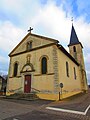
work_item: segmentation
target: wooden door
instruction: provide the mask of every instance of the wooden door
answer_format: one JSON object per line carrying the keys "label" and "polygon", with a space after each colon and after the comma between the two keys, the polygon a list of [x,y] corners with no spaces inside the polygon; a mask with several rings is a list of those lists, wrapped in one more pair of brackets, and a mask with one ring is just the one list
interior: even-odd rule
{"label": "wooden door", "polygon": [[24,93],[30,93],[31,89],[31,75],[27,75],[25,76],[24,87]]}

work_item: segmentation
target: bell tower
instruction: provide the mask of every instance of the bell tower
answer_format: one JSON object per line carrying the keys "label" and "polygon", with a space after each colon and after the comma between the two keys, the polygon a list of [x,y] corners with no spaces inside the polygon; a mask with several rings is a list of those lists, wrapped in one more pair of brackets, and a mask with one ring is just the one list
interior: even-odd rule
{"label": "bell tower", "polygon": [[75,31],[73,24],[72,25],[70,40],[68,47],[69,47],[69,51],[72,57],[80,64],[80,68],[81,80],[81,86],[82,90],[86,91],[87,89],[87,81],[85,67],[83,53],[83,48],[82,44],[79,40]]}

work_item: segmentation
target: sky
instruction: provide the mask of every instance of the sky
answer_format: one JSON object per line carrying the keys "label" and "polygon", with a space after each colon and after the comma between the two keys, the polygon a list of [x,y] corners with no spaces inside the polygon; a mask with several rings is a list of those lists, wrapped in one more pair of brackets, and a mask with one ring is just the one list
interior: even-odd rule
{"label": "sky", "polygon": [[71,19],[73,16],[73,24],[78,37],[84,48],[83,49],[85,64],[88,82],[89,84],[90,82],[90,1],[88,0],[41,0],[0,0],[0,74],[6,74],[8,73],[9,63],[9,59],[8,55],[12,50],[23,38],[28,32],[26,31],[30,28],[28,27],[33,27],[33,29],[32,33],[41,35],[53,38],[59,40],[60,44],[62,44],[67,51],[68,51],[68,49],[67,45],[69,44],[71,31],[72,24]]}

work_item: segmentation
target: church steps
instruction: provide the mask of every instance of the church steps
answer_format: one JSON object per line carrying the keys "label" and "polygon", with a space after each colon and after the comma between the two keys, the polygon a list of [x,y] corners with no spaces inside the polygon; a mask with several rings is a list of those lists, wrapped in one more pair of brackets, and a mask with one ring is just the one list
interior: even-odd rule
{"label": "church steps", "polygon": [[40,98],[35,94],[37,93],[16,93],[9,96],[6,96],[7,99],[14,99],[27,100],[36,100]]}

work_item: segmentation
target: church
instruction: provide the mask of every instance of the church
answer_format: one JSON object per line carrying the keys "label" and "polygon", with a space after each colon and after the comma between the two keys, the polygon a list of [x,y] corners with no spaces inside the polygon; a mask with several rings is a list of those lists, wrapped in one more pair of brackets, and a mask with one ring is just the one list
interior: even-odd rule
{"label": "church", "polygon": [[22,40],[11,52],[9,55],[10,59],[9,70],[8,74],[7,89],[7,93],[6,91],[7,96],[17,93],[26,94],[35,93],[40,99],[53,100],[58,100],[72,96],[79,93],[87,91],[88,87],[87,86],[87,80],[85,68],[83,53],[83,46],[81,42],[80,42],[78,38],[74,27],[72,23],[71,35],[70,37],[70,41],[68,45],[69,49],[69,52],[66,51],[64,47],[60,44],[59,45],[59,41],[52,38],[47,37],[31,33],[31,26],[29,32]]}

